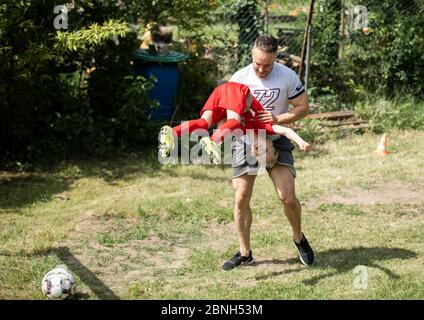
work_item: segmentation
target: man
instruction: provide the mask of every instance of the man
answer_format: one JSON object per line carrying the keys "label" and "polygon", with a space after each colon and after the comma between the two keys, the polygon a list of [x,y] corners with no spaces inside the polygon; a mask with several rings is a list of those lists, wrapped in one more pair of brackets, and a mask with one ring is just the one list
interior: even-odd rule
{"label": "man", "polygon": [[[282,125],[292,123],[306,116],[309,111],[308,99],[301,81],[293,70],[275,62],[277,56],[278,42],[273,36],[263,35],[256,39],[252,53],[252,64],[236,72],[229,81],[237,82],[247,85],[252,93],[267,111],[264,111],[258,115],[259,120]],[[222,268],[227,271],[239,266],[253,263],[253,257],[250,245],[250,231],[252,220],[252,212],[249,205],[258,168],[258,163],[253,160],[249,148],[245,143],[246,137],[242,142],[238,138],[233,146],[233,187],[235,192],[234,215],[235,223],[240,245],[239,251],[229,260],[225,262]],[[311,265],[314,261],[314,253],[301,229],[301,205],[295,194],[295,184],[294,179],[296,175],[292,153],[294,147],[285,136],[271,136],[274,147],[278,152],[277,164],[270,169],[268,173],[273,182],[275,189],[282,204],[286,215],[292,227],[294,243],[298,249],[300,261],[305,265]],[[288,108],[289,102],[293,107],[289,112]]]}

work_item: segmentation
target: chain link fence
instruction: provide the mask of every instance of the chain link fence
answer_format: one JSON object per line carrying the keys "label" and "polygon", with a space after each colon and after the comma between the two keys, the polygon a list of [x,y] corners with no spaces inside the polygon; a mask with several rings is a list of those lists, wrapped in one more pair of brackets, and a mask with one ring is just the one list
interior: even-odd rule
{"label": "chain link fence", "polygon": [[309,1],[304,0],[294,1],[269,1],[239,0],[230,3],[217,9],[214,15],[214,26],[211,31],[214,32],[216,41],[214,47],[215,59],[220,62],[220,69],[223,75],[230,74],[251,62],[251,49],[256,38],[263,33],[270,34],[277,38],[279,43],[278,61],[297,71],[299,69],[305,32],[306,23],[309,10]]}
{"label": "chain link fence", "polygon": [[[235,71],[251,63],[251,49],[257,36],[263,33],[271,34],[279,40],[278,61],[296,71],[304,82],[306,87],[312,90],[311,95],[324,100],[327,96],[339,104],[352,103],[371,92],[390,96],[394,90],[409,92],[414,95],[422,95],[424,90],[420,84],[423,79],[424,71],[424,38],[423,33],[418,30],[424,30],[424,0],[397,0],[389,1],[367,0],[233,0],[223,2],[214,14],[214,23],[211,31],[217,40],[211,44],[220,72],[225,79]],[[411,86],[411,81],[417,85]]]}

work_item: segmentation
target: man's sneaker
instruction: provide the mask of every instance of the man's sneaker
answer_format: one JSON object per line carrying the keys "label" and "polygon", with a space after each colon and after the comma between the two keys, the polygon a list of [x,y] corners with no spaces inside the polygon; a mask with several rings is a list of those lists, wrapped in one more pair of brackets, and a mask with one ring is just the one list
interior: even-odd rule
{"label": "man's sneaker", "polygon": [[202,148],[208,155],[213,164],[220,164],[221,162],[221,155],[219,146],[213,141],[208,137],[203,137],[200,141],[200,145]]}
{"label": "man's sneaker", "polygon": [[162,157],[167,157],[169,156],[171,151],[174,147],[174,137],[172,128],[169,126],[165,126],[161,128],[158,139],[159,146],[158,147],[159,151],[159,155]]}
{"label": "man's sneaker", "polygon": [[299,252],[299,257],[301,261],[304,265],[309,266],[313,264],[315,259],[313,250],[309,244],[308,241],[303,233],[302,234],[303,238],[299,244],[294,241],[295,244]]}
{"label": "man's sneaker", "polygon": [[252,251],[250,250],[249,256],[241,256],[241,255],[240,251],[235,254],[232,258],[224,263],[222,267],[223,270],[228,271],[233,269],[241,265],[248,265],[253,263],[254,261],[252,254]]}

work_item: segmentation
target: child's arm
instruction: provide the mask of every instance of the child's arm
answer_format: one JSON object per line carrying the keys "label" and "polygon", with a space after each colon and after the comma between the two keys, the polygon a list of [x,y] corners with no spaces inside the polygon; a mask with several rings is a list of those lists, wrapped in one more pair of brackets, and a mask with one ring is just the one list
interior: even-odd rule
{"label": "child's arm", "polygon": [[301,150],[306,152],[310,150],[310,144],[302,139],[296,132],[289,128],[278,125],[272,125],[272,128],[274,132],[285,136],[289,139],[293,141],[298,145]]}

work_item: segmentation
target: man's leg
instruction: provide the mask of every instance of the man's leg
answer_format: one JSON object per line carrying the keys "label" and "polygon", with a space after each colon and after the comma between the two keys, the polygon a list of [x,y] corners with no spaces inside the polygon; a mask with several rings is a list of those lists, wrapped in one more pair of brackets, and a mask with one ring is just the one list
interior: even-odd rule
{"label": "man's leg", "polygon": [[251,175],[246,174],[233,179],[233,188],[235,193],[234,212],[233,210],[236,229],[238,235],[240,247],[240,252],[242,256],[248,256],[250,252],[250,230],[252,222],[252,214],[250,206],[250,200],[252,195],[254,183],[256,175]]}
{"label": "man's leg", "polygon": [[240,247],[239,251],[230,259],[223,264],[222,269],[228,271],[233,269],[241,265],[246,265],[253,262],[253,257],[250,248],[250,230],[252,222],[252,212],[249,204],[252,194],[255,179],[255,175],[244,174],[241,176],[233,178],[233,187],[235,192],[234,215],[234,219]]}
{"label": "man's leg", "polygon": [[314,253],[301,229],[301,210],[302,210],[300,202],[297,198],[295,192],[295,183],[293,174],[287,166],[279,164],[276,164],[271,170],[269,174],[276,190],[279,198],[282,202],[284,207],[284,211],[291,225],[293,234],[293,239],[299,251],[299,256],[302,263],[306,265],[310,265],[315,261]]}
{"label": "man's leg", "polygon": [[300,203],[295,194],[295,181],[293,175],[290,171],[288,167],[280,164],[276,164],[270,172],[270,175],[279,198],[283,204],[285,213],[291,225],[293,233],[293,239],[298,243],[302,240],[301,222],[301,207]]}
{"label": "man's leg", "polygon": [[253,262],[253,256],[250,247],[250,230],[252,222],[252,214],[250,206],[250,200],[252,195],[255,179],[258,172],[258,164],[256,160],[250,152],[250,145],[247,145],[243,137],[234,137],[232,145],[232,181],[235,197],[233,210],[236,230],[239,240],[239,251],[231,258],[223,264],[222,269],[227,271],[239,266],[249,264]]}

